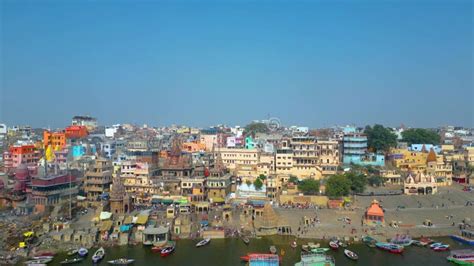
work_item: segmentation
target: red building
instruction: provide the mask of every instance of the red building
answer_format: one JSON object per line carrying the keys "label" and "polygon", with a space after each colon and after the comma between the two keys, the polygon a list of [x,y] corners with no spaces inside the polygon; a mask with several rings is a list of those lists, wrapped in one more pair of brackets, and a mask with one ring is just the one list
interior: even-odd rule
{"label": "red building", "polygon": [[66,127],[65,131],[66,135],[66,138],[71,139],[85,138],[86,137],[90,134],[89,133],[86,126],[74,125],[72,126],[70,126]]}

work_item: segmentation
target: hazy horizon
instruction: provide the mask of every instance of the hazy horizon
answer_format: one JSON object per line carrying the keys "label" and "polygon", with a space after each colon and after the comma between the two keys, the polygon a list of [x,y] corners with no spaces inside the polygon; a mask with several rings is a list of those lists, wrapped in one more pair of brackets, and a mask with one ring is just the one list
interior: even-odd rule
{"label": "hazy horizon", "polygon": [[96,117],[102,125],[130,122],[155,126],[178,124],[200,127],[221,124],[244,126],[253,120],[277,116],[284,125],[307,126],[313,128],[352,124],[360,126],[376,123],[396,127],[403,124],[409,127],[436,127],[444,125],[474,127],[473,34],[473,3],[469,1],[360,1],[280,1],[276,2],[256,1],[199,2],[193,1],[69,1],[47,0],[41,1],[7,0],[0,3],[0,121],[10,125],[26,124],[36,127],[60,128],[70,124],[72,116],[86,114]]}

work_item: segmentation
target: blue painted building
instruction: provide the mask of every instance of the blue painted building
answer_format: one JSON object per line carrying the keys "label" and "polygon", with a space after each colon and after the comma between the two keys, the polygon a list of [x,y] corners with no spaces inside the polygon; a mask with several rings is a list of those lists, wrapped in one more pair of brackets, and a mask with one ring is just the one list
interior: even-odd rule
{"label": "blue painted building", "polygon": [[368,153],[367,145],[368,140],[366,135],[351,128],[347,128],[344,130],[343,145],[343,164],[353,164],[365,166],[385,166],[385,156],[382,154]]}

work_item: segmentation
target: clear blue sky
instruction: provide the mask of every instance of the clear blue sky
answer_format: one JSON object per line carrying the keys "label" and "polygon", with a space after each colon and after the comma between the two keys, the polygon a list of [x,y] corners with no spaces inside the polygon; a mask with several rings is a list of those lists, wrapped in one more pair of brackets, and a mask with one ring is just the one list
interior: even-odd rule
{"label": "clear blue sky", "polygon": [[222,123],[243,125],[253,119],[277,117],[286,125],[304,125],[315,127],[352,123],[360,125],[376,123],[397,126],[403,123],[409,126],[429,127],[448,124],[474,126],[473,45],[473,2],[468,0],[433,1],[229,1],[91,1],[1,0],[1,69],[0,120],[9,124],[61,127],[67,125],[73,115],[87,114],[97,117],[102,124],[129,122],[165,125],[173,123],[200,126]]}

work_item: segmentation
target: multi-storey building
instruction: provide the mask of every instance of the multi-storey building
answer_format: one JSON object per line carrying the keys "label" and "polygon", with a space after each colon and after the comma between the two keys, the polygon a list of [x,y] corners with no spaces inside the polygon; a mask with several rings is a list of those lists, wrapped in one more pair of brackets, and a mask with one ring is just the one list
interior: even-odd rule
{"label": "multi-storey building", "polygon": [[352,164],[368,166],[368,165],[375,166],[385,166],[385,156],[382,154],[368,153],[367,146],[368,139],[366,135],[362,133],[357,131],[345,133],[343,139],[343,164]]}
{"label": "multi-storey building", "polygon": [[8,172],[13,170],[19,166],[19,165],[23,164],[29,167],[36,167],[40,157],[40,153],[37,149],[34,144],[16,144],[12,146],[11,145],[8,151],[3,153],[3,158],[5,170]]}
{"label": "multi-storey building", "polygon": [[137,202],[147,202],[153,194],[160,192],[158,186],[153,182],[152,178],[154,171],[148,163],[137,162],[133,161],[123,161],[121,165],[120,175],[123,181],[123,184],[125,188],[125,191],[131,195],[133,195]]}
{"label": "multi-storey building", "polygon": [[286,148],[277,149],[276,151],[275,160],[275,170],[277,174],[290,174],[292,173],[293,165],[293,150],[290,148],[286,147]]}
{"label": "multi-storey building", "polygon": [[258,165],[260,161],[260,152],[256,149],[230,148],[220,148],[218,152],[224,166],[238,176],[251,179],[258,175]]}
{"label": "multi-storey building", "polygon": [[30,200],[35,206],[37,212],[41,212],[45,211],[47,207],[50,207],[67,202],[76,196],[78,192],[76,180],[76,177],[70,174],[64,173],[59,174],[50,174],[43,176],[36,176],[32,178],[31,183],[31,189]]}
{"label": "multi-storey building", "polygon": [[92,132],[93,131],[97,128],[98,124],[97,119],[89,116],[74,116],[72,120],[72,125],[75,126],[84,126],[87,128],[88,132]]}
{"label": "multi-storey building", "polygon": [[110,191],[110,186],[114,180],[112,179],[113,167],[111,161],[103,158],[99,158],[94,162],[86,173],[84,183],[84,190],[88,201],[90,205],[99,205],[104,195],[108,194]]}
{"label": "multi-storey building", "polygon": [[63,132],[52,132],[45,130],[43,133],[43,143],[44,147],[50,146],[55,150],[61,149],[65,148],[67,143],[66,140],[66,134]]}

